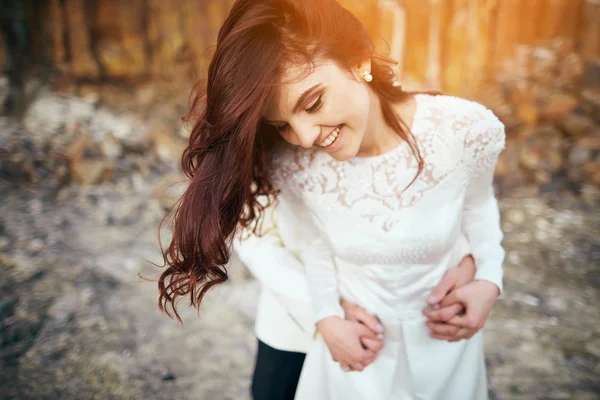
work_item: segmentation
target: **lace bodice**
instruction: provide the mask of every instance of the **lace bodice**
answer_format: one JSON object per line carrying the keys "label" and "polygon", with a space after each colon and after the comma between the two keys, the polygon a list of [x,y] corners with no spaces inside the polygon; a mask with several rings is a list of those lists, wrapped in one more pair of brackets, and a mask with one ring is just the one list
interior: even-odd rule
{"label": "lace bodice", "polygon": [[320,203],[345,208],[374,224],[379,224],[384,231],[389,231],[395,223],[394,212],[412,206],[445,180],[456,187],[465,188],[469,178],[473,178],[495,163],[496,157],[504,145],[504,127],[491,112],[479,104],[465,100],[446,96],[417,95],[417,108],[412,128],[420,154],[424,162],[423,168],[417,179],[412,182],[418,172],[418,161],[406,141],[390,152],[375,157],[355,158],[346,162],[338,162],[321,150],[285,147],[274,158],[273,168],[276,186],[288,188],[296,197],[305,194],[327,196],[330,200],[321,199]]}
{"label": "lace bodice", "polygon": [[280,196],[314,223],[313,234],[321,240],[306,248],[304,260],[313,296],[316,320],[326,314],[341,312],[334,304],[339,296],[333,290],[336,286],[333,265],[349,264],[367,267],[362,273],[365,279],[375,278],[393,294],[402,287],[404,278],[383,277],[382,267],[388,274],[389,266],[408,268],[417,265],[426,265],[434,268],[451,250],[462,230],[468,238],[477,263],[479,278],[493,281],[501,288],[503,250],[500,245],[502,235],[499,225],[499,215],[492,188],[492,177],[498,155],[504,146],[504,127],[491,111],[477,103],[449,96],[416,95],[417,107],[412,129],[423,163],[423,170],[418,174],[418,161],[406,142],[387,153],[373,157],[356,157],[347,161],[336,161],[323,151],[286,145],[274,154],[271,171],[272,183],[281,191]]}

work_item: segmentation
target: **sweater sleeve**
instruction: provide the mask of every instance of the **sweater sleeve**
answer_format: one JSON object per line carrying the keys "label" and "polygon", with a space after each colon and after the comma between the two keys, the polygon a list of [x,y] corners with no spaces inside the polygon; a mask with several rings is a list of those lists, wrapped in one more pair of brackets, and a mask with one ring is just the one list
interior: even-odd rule
{"label": "sweater sleeve", "polygon": [[233,240],[233,249],[242,261],[264,288],[279,296],[284,297],[292,301],[308,302],[310,300],[306,275],[302,263],[298,257],[285,247],[279,234],[278,223],[296,223],[289,214],[279,215],[276,205],[270,205],[265,211],[258,235],[251,232],[252,227],[235,236]]}

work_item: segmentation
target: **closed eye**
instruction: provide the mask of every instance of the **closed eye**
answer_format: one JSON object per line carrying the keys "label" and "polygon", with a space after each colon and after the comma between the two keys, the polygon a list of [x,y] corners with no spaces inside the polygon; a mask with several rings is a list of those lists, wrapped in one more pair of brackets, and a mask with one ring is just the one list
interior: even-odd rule
{"label": "closed eye", "polygon": [[312,106],[305,110],[306,112],[310,113],[314,113],[319,110],[323,103],[323,94],[321,94],[313,104]]}

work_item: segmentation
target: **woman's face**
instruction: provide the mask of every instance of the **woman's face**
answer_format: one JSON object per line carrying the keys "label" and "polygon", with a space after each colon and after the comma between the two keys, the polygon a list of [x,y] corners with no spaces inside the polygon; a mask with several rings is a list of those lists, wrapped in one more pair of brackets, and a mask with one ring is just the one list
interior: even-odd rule
{"label": "woman's face", "polygon": [[313,147],[326,151],[335,159],[341,161],[354,157],[358,152],[369,125],[372,96],[366,82],[361,79],[362,70],[370,70],[370,64],[351,72],[343,69],[331,61],[315,62],[315,68],[307,75],[305,66],[288,68],[281,80],[281,84],[275,97],[265,113],[264,120],[277,128],[283,138],[289,143],[307,148]]}

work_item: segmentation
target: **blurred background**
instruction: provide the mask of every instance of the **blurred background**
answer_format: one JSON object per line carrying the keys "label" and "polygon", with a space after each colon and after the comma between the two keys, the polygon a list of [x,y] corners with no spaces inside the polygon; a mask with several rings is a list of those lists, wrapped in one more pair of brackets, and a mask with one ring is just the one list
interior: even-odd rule
{"label": "blurred background", "polygon": [[[0,399],[247,399],[255,347],[253,321],[259,286],[235,257],[229,265],[230,281],[210,294],[199,315],[182,300],[183,327],[157,311],[157,283],[139,278],[157,279],[161,270],[145,260],[160,262],[157,234],[160,220],[186,186],[178,166],[189,133],[181,124],[193,83],[204,75],[219,28],[232,2],[227,0],[0,0]],[[600,99],[600,0],[339,0],[364,21],[380,49],[399,61],[396,73],[405,88],[432,89],[476,100],[492,108],[507,126],[507,146],[498,164],[496,182],[506,236],[505,295],[499,300],[486,327],[487,362],[492,399],[600,399]]]}

